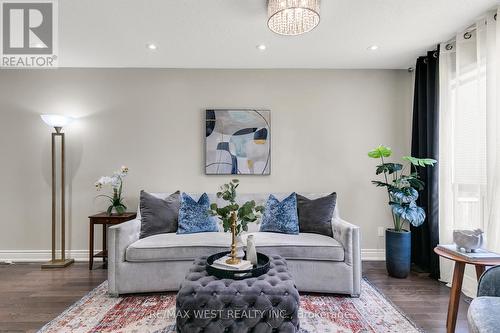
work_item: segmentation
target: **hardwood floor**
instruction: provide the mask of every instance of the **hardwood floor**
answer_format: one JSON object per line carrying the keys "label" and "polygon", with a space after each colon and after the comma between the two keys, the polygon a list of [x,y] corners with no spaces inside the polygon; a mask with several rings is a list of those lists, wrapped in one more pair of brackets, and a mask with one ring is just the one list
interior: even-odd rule
{"label": "hardwood floor", "polygon": [[[107,271],[99,268],[89,272],[87,263],[77,263],[65,269],[59,269],[41,270],[39,263],[33,264],[0,265],[0,332],[35,332],[45,324],[51,320],[102,282],[106,280]],[[100,267],[100,263],[96,267]]]}
{"label": "hardwood floor", "polygon": [[[363,262],[363,275],[385,295],[414,322],[427,332],[446,332],[446,320],[450,289],[444,284],[430,278],[423,274],[412,273],[407,279],[397,279],[389,277],[386,272],[384,262]],[[467,312],[470,300],[466,297],[462,295],[460,303],[455,333],[462,333],[469,332],[467,324]]]}
{"label": "hardwood floor", "polygon": [[[77,263],[66,269],[40,270],[40,264],[26,264],[0,265],[0,332],[34,332],[59,314],[72,304],[106,279],[107,271],[97,264],[95,269],[89,272],[87,263]],[[363,262],[363,275],[416,323],[429,332],[445,332],[445,327],[449,290],[444,284],[414,273],[406,279],[396,279],[388,277],[385,270],[385,262]],[[468,332],[466,318],[468,304],[462,298],[459,312],[456,332]]]}

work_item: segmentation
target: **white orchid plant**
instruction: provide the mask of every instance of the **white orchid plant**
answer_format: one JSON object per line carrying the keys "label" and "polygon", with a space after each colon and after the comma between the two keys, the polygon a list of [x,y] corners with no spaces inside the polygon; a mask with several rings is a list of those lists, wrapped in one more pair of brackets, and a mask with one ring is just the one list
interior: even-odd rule
{"label": "white orchid plant", "polygon": [[97,191],[101,190],[103,186],[110,184],[113,192],[112,196],[103,194],[96,197],[104,197],[110,200],[111,205],[107,209],[107,213],[111,214],[114,209],[118,215],[122,214],[126,211],[127,207],[124,205],[122,196],[123,180],[128,174],[128,167],[122,166],[119,170],[115,171],[111,176],[104,176],[98,179],[95,185]]}

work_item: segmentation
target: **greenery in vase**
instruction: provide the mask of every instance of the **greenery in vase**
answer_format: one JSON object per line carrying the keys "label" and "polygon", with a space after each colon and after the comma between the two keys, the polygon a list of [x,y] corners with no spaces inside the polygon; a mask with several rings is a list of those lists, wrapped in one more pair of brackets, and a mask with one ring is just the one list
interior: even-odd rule
{"label": "greenery in vase", "polygon": [[394,226],[394,230],[399,232],[403,231],[405,222],[407,222],[416,227],[422,225],[426,217],[424,210],[415,203],[419,195],[418,191],[424,190],[425,184],[420,178],[418,172],[418,167],[434,166],[437,161],[429,158],[418,158],[407,156],[402,158],[408,165],[387,162],[383,159],[391,156],[392,152],[391,148],[381,145],[368,153],[369,157],[381,160],[381,164],[377,165],[376,170],[376,175],[383,174],[385,181],[371,181],[378,187],[384,187],[387,189],[389,204],[391,207]]}
{"label": "greenery in vase", "polygon": [[246,202],[240,206],[236,202],[237,195],[236,190],[239,185],[239,179],[233,179],[228,183],[221,186],[219,192],[217,192],[216,196],[228,202],[228,206],[220,207],[215,203],[211,204],[209,212],[211,216],[217,216],[221,219],[223,226],[225,232],[231,231],[231,217],[234,212],[237,218],[236,225],[236,235],[239,235],[243,231],[248,231],[248,223],[255,222],[264,211],[264,206],[257,206],[254,200]]}
{"label": "greenery in vase", "polygon": [[115,208],[117,214],[122,215],[126,211],[127,207],[124,205],[122,196],[123,182],[124,177],[128,174],[128,168],[125,166],[121,166],[120,170],[116,171],[110,176],[104,176],[100,178],[95,184],[97,191],[101,190],[104,185],[110,184],[113,192],[112,195],[107,195],[103,194],[96,197],[104,197],[110,200],[110,206],[106,209],[109,216]]}

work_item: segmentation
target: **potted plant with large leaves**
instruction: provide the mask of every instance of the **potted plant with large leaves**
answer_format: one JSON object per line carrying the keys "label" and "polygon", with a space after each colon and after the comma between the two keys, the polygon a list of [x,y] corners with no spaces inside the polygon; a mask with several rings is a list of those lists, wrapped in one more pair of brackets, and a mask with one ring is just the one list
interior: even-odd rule
{"label": "potted plant with large leaves", "polygon": [[424,189],[425,184],[420,178],[418,172],[418,167],[424,167],[433,166],[438,161],[428,158],[417,158],[409,156],[402,157],[404,163],[396,163],[388,162],[384,159],[392,156],[392,150],[388,147],[381,145],[368,153],[368,156],[375,159],[380,159],[381,164],[377,165],[376,170],[376,175],[383,175],[383,181],[375,180],[371,182],[378,187],[386,187],[388,198],[388,204],[390,205],[394,228],[386,229],[386,264],[389,275],[394,277],[401,278],[407,277],[410,271],[411,263],[411,231],[404,228],[410,225],[417,227],[423,224],[426,218],[425,211],[416,204],[420,191]]}
{"label": "potted plant with large leaves", "polygon": [[232,179],[229,183],[221,185],[220,191],[216,194],[218,198],[221,198],[229,203],[225,206],[220,208],[215,202],[211,204],[209,213],[213,216],[218,216],[222,222],[224,232],[232,231],[232,238],[230,258],[227,262],[230,264],[238,264],[241,260],[237,257],[236,250],[236,239],[242,231],[248,231],[248,224],[256,221],[264,211],[264,207],[256,205],[255,200],[248,201],[240,205],[236,203],[237,194],[236,190],[239,185],[239,179]]}

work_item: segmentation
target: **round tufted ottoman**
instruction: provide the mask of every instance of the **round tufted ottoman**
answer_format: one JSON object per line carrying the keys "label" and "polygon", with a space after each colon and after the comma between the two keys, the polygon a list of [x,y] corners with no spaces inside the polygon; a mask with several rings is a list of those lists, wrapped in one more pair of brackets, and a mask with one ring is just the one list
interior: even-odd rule
{"label": "round tufted ottoman", "polygon": [[292,278],[287,268],[286,262],[281,256],[270,256],[270,270],[260,277],[241,280],[221,279],[208,275],[205,268],[206,257],[196,260],[181,286],[176,299],[177,332],[184,333],[195,333],[199,332],[210,333],[228,332],[235,333],[251,332],[255,333],[266,332],[297,332],[299,328],[298,312],[299,308],[299,295]]}

